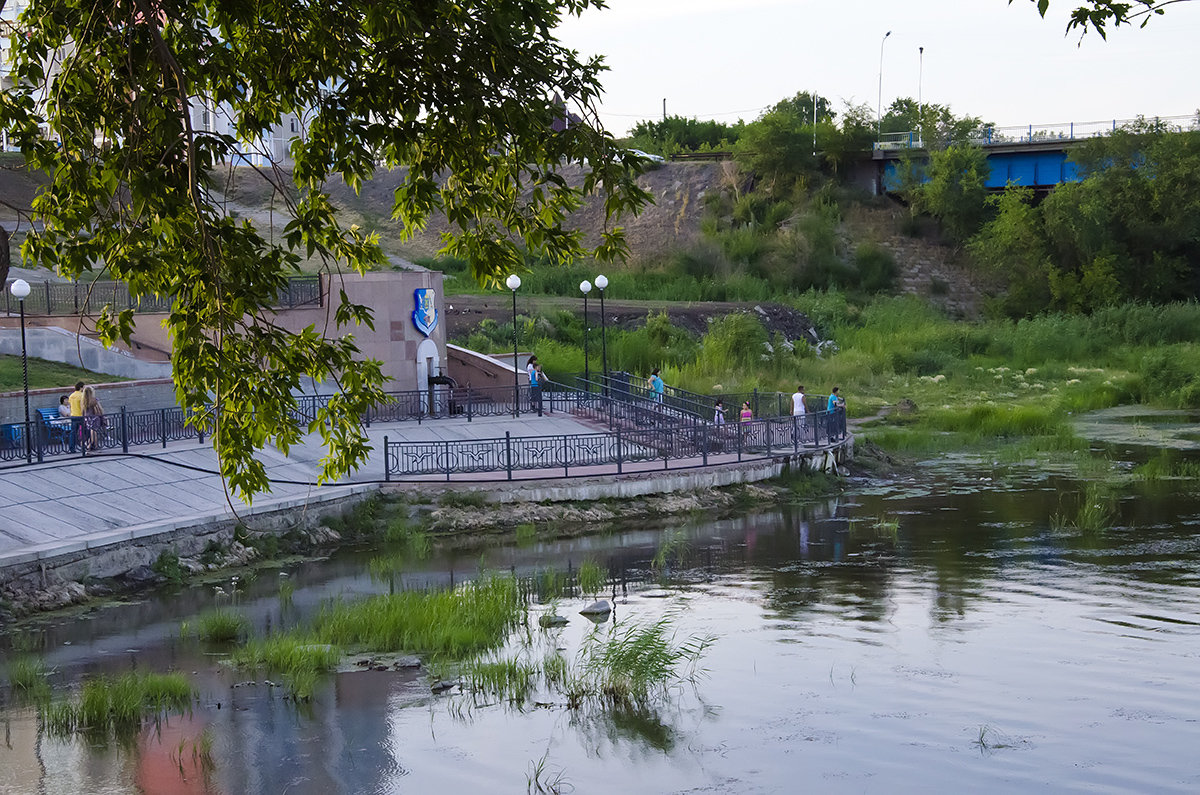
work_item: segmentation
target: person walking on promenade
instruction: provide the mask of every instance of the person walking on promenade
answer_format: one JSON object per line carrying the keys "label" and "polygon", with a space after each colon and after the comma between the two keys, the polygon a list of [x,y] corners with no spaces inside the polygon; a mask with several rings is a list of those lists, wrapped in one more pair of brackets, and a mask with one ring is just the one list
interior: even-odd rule
{"label": "person walking on promenade", "polygon": [[529,381],[531,408],[537,411],[540,417],[542,413],[541,396],[541,370],[536,355],[532,355],[529,360],[526,368]]}
{"label": "person walking on promenade", "polygon": [[104,428],[105,423],[103,407],[98,400],[92,387],[88,386],[84,389],[83,412],[84,425],[88,435],[88,450],[93,451],[100,449],[101,432]]}
{"label": "person walking on promenade", "polygon": [[806,400],[805,389],[803,385],[798,385],[797,390],[792,396],[794,424],[793,428],[794,442],[798,444],[803,438],[806,428]]}
{"label": "person walking on promenade", "polygon": [[713,424],[716,426],[720,427],[725,425],[726,421],[724,408],[722,400],[718,400],[715,402]]}
{"label": "person walking on promenade", "polygon": [[[835,432],[838,439],[843,435],[845,402],[839,394],[839,387],[835,386],[831,391],[827,403],[827,420],[830,440],[835,438]],[[842,415],[840,418],[836,415],[840,408]]]}
{"label": "person walking on promenade", "polygon": [[77,443],[82,445],[84,425],[84,381],[78,381],[75,385],[75,390],[68,397],[69,409],[71,421],[71,428],[69,438],[69,451],[75,453]]}
{"label": "person walking on promenade", "polygon": [[661,377],[659,368],[654,368],[648,380],[649,387],[651,391],[653,401],[660,406],[662,405],[665,385]]}
{"label": "person walking on promenade", "polygon": [[753,413],[749,401],[744,401],[740,413],[740,422],[747,424],[753,421]]}

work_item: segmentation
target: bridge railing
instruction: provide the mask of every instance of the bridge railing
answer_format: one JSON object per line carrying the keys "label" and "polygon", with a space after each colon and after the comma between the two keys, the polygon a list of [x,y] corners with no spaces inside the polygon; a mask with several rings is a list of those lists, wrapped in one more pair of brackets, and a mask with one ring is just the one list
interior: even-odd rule
{"label": "bridge railing", "polygon": [[[1200,129],[1200,115],[1178,115],[1135,119],[1116,119],[1095,121],[1001,126],[989,126],[966,138],[962,142],[983,145],[1011,143],[1031,143],[1076,140],[1107,135],[1123,127],[1145,121],[1161,124],[1169,130],[1180,131]],[[917,149],[925,148],[925,143],[919,130],[881,134],[874,148],[880,150]],[[941,141],[942,145],[955,141]]]}

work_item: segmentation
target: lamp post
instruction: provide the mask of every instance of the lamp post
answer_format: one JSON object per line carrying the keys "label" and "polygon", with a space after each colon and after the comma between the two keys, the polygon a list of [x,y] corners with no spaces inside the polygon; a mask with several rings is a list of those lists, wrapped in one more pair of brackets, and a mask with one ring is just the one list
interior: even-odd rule
{"label": "lamp post", "polygon": [[515,274],[510,274],[506,280],[506,285],[512,292],[513,341],[514,347],[513,367],[514,371],[514,416],[519,416],[518,336],[517,326],[516,293],[521,284],[521,279]]}
{"label": "lamp post", "polygon": [[584,347],[585,361],[585,389],[587,388],[586,383],[590,382],[589,359],[588,295],[592,288],[592,284],[589,281],[585,280],[580,283],[579,288],[583,296]]}
{"label": "lamp post", "polygon": [[10,287],[10,293],[19,300],[20,313],[24,403],[25,421],[22,435],[25,441],[27,463],[32,463],[31,425],[30,420],[27,357],[25,324],[24,301],[31,291],[30,285],[24,279],[16,279]]}
{"label": "lamp post", "polygon": [[599,291],[601,310],[602,334],[602,364],[604,376],[603,380],[605,392],[607,395],[608,383],[608,371],[606,341],[606,320],[604,304],[604,299],[605,291],[609,283],[608,279],[602,274],[597,276],[594,282]]}
{"label": "lamp post", "polygon": [[881,135],[882,101],[882,84],[883,62],[884,45],[887,39],[891,34],[890,30],[886,32],[881,41],[879,75],[878,103],[877,118],[877,142]]}
{"label": "lamp post", "polygon": [[918,141],[923,147],[923,103],[922,99],[923,69],[923,56],[924,46],[919,46],[919,68],[918,91],[918,117],[917,121]]}

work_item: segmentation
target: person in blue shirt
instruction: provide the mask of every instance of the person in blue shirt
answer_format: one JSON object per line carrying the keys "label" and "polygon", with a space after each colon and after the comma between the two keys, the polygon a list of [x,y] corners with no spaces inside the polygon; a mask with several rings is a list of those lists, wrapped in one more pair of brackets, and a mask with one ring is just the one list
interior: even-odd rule
{"label": "person in blue shirt", "polygon": [[665,385],[660,375],[660,368],[655,368],[652,372],[648,380],[654,402],[660,404],[663,402],[663,397]]}
{"label": "person in blue shirt", "polygon": [[827,403],[827,411],[832,412],[840,406],[844,406],[844,402],[838,394],[839,388],[835,386],[831,391]]}

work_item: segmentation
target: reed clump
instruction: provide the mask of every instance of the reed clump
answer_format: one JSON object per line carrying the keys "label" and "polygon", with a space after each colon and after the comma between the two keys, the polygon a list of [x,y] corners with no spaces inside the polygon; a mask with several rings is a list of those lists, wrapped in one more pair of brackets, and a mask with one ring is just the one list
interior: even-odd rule
{"label": "reed clump", "polygon": [[235,642],[247,634],[250,628],[249,621],[242,613],[226,608],[220,608],[203,613],[195,619],[197,636],[203,641],[213,643],[231,643]]}
{"label": "reed clump", "polygon": [[40,658],[27,655],[21,655],[13,658],[8,664],[6,670],[6,675],[10,688],[18,699],[30,702],[41,703],[49,699],[51,689],[49,684],[48,675],[43,662]]}
{"label": "reed clump", "polygon": [[114,677],[104,676],[84,680],[76,699],[46,705],[42,712],[44,723],[51,732],[60,736],[80,731],[95,735],[106,735],[111,732],[126,734],[138,731],[146,719],[160,716],[165,713],[182,713],[190,709],[196,697],[196,692],[184,675],[177,673],[167,674],[128,672]]}

